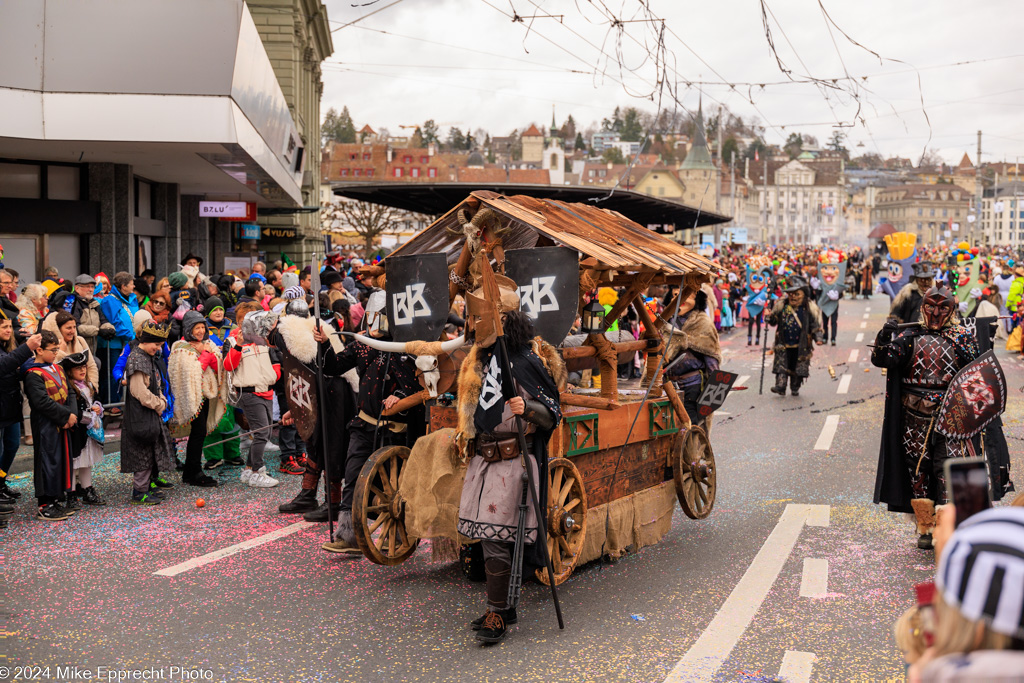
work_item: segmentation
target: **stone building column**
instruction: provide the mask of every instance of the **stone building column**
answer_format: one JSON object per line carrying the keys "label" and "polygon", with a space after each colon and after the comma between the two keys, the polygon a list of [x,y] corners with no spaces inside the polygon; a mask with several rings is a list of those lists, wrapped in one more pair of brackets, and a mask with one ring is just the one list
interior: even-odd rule
{"label": "stone building column", "polygon": [[181,217],[180,190],[178,184],[159,183],[154,185],[152,198],[155,218],[164,221],[165,227],[165,237],[153,239],[153,252],[152,256],[153,268],[160,278],[178,269],[182,257],[180,239],[180,221]]}
{"label": "stone building column", "polygon": [[99,233],[89,236],[89,265],[93,272],[105,271],[110,278],[118,271],[131,271],[131,261],[135,248],[132,232],[132,223],[134,215],[134,193],[132,168],[128,165],[108,163],[90,163],[88,167],[88,199],[99,203]]}

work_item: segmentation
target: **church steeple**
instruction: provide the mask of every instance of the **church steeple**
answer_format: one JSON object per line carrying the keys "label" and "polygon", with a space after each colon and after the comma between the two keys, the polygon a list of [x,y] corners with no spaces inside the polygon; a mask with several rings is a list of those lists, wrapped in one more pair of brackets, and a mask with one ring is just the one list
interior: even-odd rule
{"label": "church steeple", "polygon": [[555,110],[555,106],[553,103],[552,108],[552,119],[550,133],[550,137],[554,138],[558,137],[558,129],[556,123]]}
{"label": "church steeple", "polygon": [[706,137],[702,109],[702,100],[699,100],[698,111],[696,115],[694,139],[690,150],[680,167],[681,170],[687,170],[691,169],[700,170],[714,170]]}

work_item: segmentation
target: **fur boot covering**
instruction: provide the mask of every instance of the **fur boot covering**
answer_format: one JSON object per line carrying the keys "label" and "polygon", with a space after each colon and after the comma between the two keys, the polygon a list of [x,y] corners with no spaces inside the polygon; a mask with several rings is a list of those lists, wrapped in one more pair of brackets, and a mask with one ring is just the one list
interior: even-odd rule
{"label": "fur boot covering", "polygon": [[203,370],[199,360],[199,353],[186,341],[177,341],[172,348],[168,365],[168,373],[171,386],[175,399],[173,422],[179,425],[189,425],[195,418],[201,409],[204,398],[210,402],[205,433],[211,433],[224,415],[226,384],[223,371],[221,351],[216,345],[208,341],[204,345],[204,350],[213,353],[217,359],[216,367]]}
{"label": "fur boot covering", "polygon": [[915,516],[917,532],[922,535],[931,534],[936,524],[936,507],[934,502],[930,499],[913,499],[911,503]]}
{"label": "fur boot covering", "polygon": [[[316,359],[317,344],[313,337],[316,321],[313,317],[305,318],[294,315],[284,315],[277,321],[277,330],[283,339],[289,353],[302,363],[311,364]],[[331,325],[323,323],[323,327],[330,332],[329,338],[333,349],[336,353],[340,353],[344,347],[344,343]]]}
{"label": "fur boot covering", "polygon": [[358,545],[354,530],[352,515],[352,511],[340,511],[334,536],[334,540],[343,542],[350,547],[357,549]]}
{"label": "fur boot covering", "polygon": [[[474,418],[482,387],[484,372],[479,356],[479,346],[474,345],[464,359],[459,372],[457,385],[458,401],[458,424],[455,441],[463,458],[466,458],[466,446],[476,435]],[[568,375],[564,362],[556,349],[538,336],[532,341],[532,350],[541,360],[560,392],[566,390]]]}

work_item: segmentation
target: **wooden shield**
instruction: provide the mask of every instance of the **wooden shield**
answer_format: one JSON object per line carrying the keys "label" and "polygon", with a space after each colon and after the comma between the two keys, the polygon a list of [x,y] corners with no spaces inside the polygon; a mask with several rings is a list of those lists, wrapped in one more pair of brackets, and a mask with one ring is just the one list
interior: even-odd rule
{"label": "wooden shield", "polygon": [[294,420],[294,424],[301,438],[305,441],[310,441],[314,434],[317,424],[318,410],[316,373],[286,351],[282,350],[282,367],[286,398],[288,406]]}
{"label": "wooden shield", "polygon": [[565,247],[554,246],[528,249],[509,250],[505,252],[505,274],[517,283],[520,300],[520,309],[532,318],[536,332],[546,341],[555,346],[559,346],[570,330],[577,314],[579,303],[579,258],[576,250]]}
{"label": "wooden shield", "polygon": [[391,336],[394,341],[403,342],[418,340],[433,341],[438,339],[447,321],[449,303],[447,257],[444,253],[431,253],[405,256],[393,256],[386,259],[387,276],[384,283],[387,296],[386,308]]}
{"label": "wooden shield", "polygon": [[960,370],[950,383],[945,393],[935,418],[934,429],[949,439],[962,440],[973,437],[1004,411],[1006,403],[1006,384],[1004,374],[992,350],[983,354]]}

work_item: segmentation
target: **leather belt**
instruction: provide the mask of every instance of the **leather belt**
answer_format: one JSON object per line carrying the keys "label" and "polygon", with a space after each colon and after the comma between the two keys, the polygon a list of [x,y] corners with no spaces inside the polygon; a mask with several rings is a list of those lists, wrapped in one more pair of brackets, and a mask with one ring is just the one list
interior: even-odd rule
{"label": "leather belt", "polygon": [[[407,424],[398,422],[392,421],[387,418],[382,418],[379,423],[394,433],[404,433],[407,429]],[[361,410],[359,413],[358,417],[368,424],[375,426],[378,424],[378,420],[366,412]]]}
{"label": "leather belt", "polygon": [[[471,443],[472,456],[480,457],[487,463],[497,462],[501,460],[511,460],[520,456],[520,450],[518,436],[508,438],[492,439],[475,439]],[[528,437],[527,442],[527,449],[532,445]]]}

